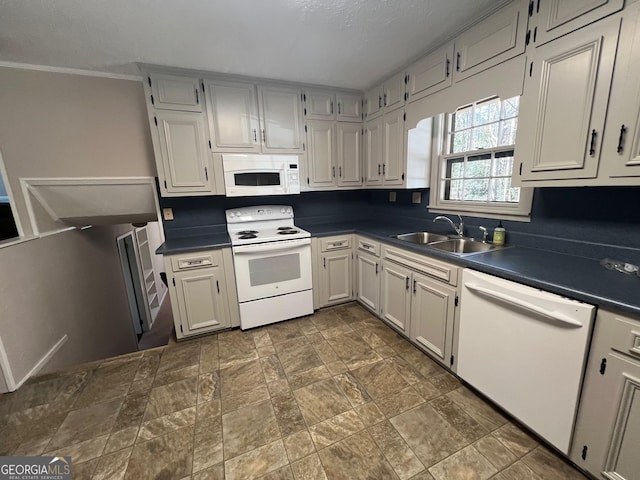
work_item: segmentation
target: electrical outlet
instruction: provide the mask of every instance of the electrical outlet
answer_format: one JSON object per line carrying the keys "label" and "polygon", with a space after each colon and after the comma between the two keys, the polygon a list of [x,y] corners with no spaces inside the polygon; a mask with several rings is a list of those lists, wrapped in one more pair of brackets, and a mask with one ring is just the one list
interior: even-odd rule
{"label": "electrical outlet", "polygon": [[390,192],[389,193],[389,202],[396,202],[396,192],[394,191]]}
{"label": "electrical outlet", "polygon": [[163,219],[166,221],[174,220],[174,217],[172,208],[163,208]]}
{"label": "electrical outlet", "polygon": [[412,195],[412,203],[416,204],[420,204],[421,202],[421,192],[413,192]]}

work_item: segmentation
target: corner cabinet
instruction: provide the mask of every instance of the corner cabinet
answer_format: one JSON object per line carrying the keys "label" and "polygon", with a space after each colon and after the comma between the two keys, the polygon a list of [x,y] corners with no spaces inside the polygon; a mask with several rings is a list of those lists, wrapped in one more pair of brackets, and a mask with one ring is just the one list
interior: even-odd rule
{"label": "corner cabinet", "polygon": [[165,261],[171,302],[177,339],[229,328],[239,324],[238,304],[230,248],[177,255],[166,256]]}
{"label": "corner cabinet", "polygon": [[638,453],[640,442],[640,320],[627,317],[605,310],[599,310],[597,316],[585,377],[570,456],[572,461],[598,478],[625,480],[638,480],[640,471],[640,457]]}
{"label": "corner cabinet", "polygon": [[328,306],[353,300],[354,296],[353,279],[353,236],[348,234],[343,236],[325,237],[313,239],[312,246],[315,251],[314,256],[315,260],[314,287],[314,295],[317,295],[316,302],[318,308]]}

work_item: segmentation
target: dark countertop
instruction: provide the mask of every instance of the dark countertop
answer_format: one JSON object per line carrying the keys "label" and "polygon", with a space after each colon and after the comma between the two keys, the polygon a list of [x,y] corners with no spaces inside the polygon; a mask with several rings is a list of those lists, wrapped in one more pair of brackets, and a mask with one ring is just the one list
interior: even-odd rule
{"label": "dark countertop", "polygon": [[[295,224],[317,237],[356,233],[458,265],[476,270],[588,303],[621,311],[640,316],[640,277],[629,275],[606,269],[600,265],[598,260],[515,246],[499,250],[475,254],[462,257],[445,252],[391,238],[392,235],[422,230],[421,226],[366,221],[358,223],[348,222],[309,224],[302,221]],[[157,254],[173,254],[208,249],[230,247],[230,240],[226,233],[213,234],[185,237],[167,241],[156,250]]]}

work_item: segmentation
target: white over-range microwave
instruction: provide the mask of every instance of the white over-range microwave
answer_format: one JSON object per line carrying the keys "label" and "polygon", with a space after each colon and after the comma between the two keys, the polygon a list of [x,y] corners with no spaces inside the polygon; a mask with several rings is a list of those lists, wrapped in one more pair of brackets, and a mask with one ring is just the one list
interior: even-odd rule
{"label": "white over-range microwave", "polygon": [[300,194],[299,158],[295,155],[224,154],[222,158],[226,196],[251,196]]}

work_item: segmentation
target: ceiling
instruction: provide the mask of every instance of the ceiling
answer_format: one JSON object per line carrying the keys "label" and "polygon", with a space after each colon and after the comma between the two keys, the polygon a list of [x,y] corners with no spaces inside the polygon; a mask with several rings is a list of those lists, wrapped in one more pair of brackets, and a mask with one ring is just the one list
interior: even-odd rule
{"label": "ceiling", "polygon": [[0,61],[82,69],[121,74],[139,74],[134,62],[139,62],[359,89],[369,87],[458,32],[485,14],[504,4],[503,0],[154,0],[1,0],[0,5]]}

